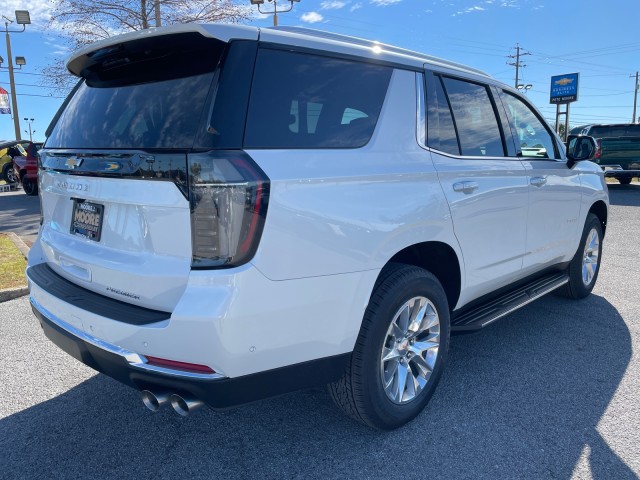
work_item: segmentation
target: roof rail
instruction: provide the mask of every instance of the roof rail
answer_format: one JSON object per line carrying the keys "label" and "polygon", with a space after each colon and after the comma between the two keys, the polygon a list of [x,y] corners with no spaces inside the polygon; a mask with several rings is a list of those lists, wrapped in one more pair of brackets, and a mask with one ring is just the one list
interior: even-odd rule
{"label": "roof rail", "polygon": [[435,63],[444,66],[450,67],[488,77],[491,77],[488,73],[472,67],[433,56],[383,43],[366,39],[312,29],[301,27],[280,26],[269,28],[281,31],[336,41],[372,48],[377,45],[386,52],[401,55],[413,57],[428,63]]}

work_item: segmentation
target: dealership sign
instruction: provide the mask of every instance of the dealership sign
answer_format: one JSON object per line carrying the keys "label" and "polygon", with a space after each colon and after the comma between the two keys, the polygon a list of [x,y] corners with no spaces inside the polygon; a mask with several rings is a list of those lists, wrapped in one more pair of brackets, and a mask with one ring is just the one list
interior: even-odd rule
{"label": "dealership sign", "polygon": [[571,73],[573,74],[568,74],[551,77],[550,104],[567,104],[578,100],[578,93],[579,73]]}
{"label": "dealership sign", "polygon": [[9,96],[7,91],[1,87],[0,88],[0,114],[10,114],[11,112],[10,106],[9,103]]}

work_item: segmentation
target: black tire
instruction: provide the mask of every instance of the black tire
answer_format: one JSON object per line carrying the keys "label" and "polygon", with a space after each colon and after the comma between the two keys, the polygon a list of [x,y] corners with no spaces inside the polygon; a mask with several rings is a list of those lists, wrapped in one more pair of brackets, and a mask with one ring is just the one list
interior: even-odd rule
{"label": "black tire", "polygon": [[9,163],[5,164],[2,169],[2,175],[3,179],[8,183],[6,184],[13,184],[18,182],[18,180],[13,169],[13,165],[10,161]]}
{"label": "black tire", "polygon": [[[596,215],[590,213],[587,217],[578,249],[571,262],[569,268],[569,280],[564,293],[569,297],[575,299],[580,299],[589,295],[594,288],[600,269],[603,236],[602,229],[602,224]],[[594,238],[597,243],[597,253],[592,249],[595,245]],[[595,252],[598,258],[593,257]],[[585,266],[586,272],[582,271]],[[594,232],[595,237],[591,236]]]}
{"label": "black tire", "polygon": [[38,185],[36,181],[29,179],[23,179],[22,186],[23,184],[23,189],[26,195],[31,196],[36,196],[38,193]]}
{"label": "black tire", "polygon": [[[362,423],[383,430],[389,430],[402,426],[417,416],[424,408],[430,399],[442,373],[448,351],[450,330],[448,301],[440,282],[429,272],[418,267],[399,264],[391,264],[384,269],[377,282],[366,310],[350,363],[341,379],[329,385],[329,393],[336,404],[348,415]],[[406,306],[417,299],[426,299],[425,308],[431,316],[422,315],[417,318],[434,318],[434,311],[440,324],[427,329],[411,339],[393,341],[390,335],[395,318],[400,325],[401,312],[423,312],[423,307],[411,309]],[[383,376],[399,379],[401,371],[406,371],[407,388],[402,388],[397,380],[390,380],[388,390],[402,391],[400,400],[393,400],[385,390]],[[402,351],[406,356],[384,362],[382,357],[383,349],[397,353]],[[430,340],[435,344],[439,334],[439,347],[421,350]],[[411,324],[421,329],[431,322],[423,319],[418,327],[417,322]],[[417,375],[424,383],[416,387],[416,382],[408,382]],[[418,370],[418,365],[425,365],[431,361],[432,369]],[[396,374],[391,373],[394,361]],[[406,329],[407,335],[411,333],[411,329]]]}
{"label": "black tire", "polygon": [[632,179],[632,177],[621,177],[617,178],[618,182],[623,185],[627,185],[631,183]]}

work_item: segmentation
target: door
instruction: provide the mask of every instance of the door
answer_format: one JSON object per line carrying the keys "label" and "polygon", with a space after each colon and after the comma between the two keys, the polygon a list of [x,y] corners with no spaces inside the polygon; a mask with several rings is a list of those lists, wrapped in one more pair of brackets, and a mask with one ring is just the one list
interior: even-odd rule
{"label": "door", "polygon": [[533,108],[521,98],[512,93],[501,90],[500,95],[512,128],[517,151],[527,172],[529,187],[529,204],[526,249],[523,265],[525,273],[537,271],[545,267],[565,261],[573,255],[577,247],[576,238],[582,228],[579,222],[581,199],[581,188],[579,174],[568,166],[550,129]]}
{"label": "door", "polygon": [[439,179],[449,204],[455,233],[463,254],[465,267],[465,302],[509,284],[520,278],[526,239],[526,224],[529,192],[527,173],[519,158],[509,155],[514,149],[510,133],[505,136],[505,129],[496,114],[496,105],[487,85],[427,72],[427,140]]}

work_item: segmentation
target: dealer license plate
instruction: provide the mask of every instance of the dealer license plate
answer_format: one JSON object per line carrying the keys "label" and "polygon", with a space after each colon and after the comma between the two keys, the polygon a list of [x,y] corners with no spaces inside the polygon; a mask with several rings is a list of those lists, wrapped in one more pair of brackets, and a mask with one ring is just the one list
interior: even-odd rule
{"label": "dealer license plate", "polygon": [[83,200],[74,199],[70,233],[95,241],[100,241],[103,217],[104,206],[99,204],[91,203]]}

